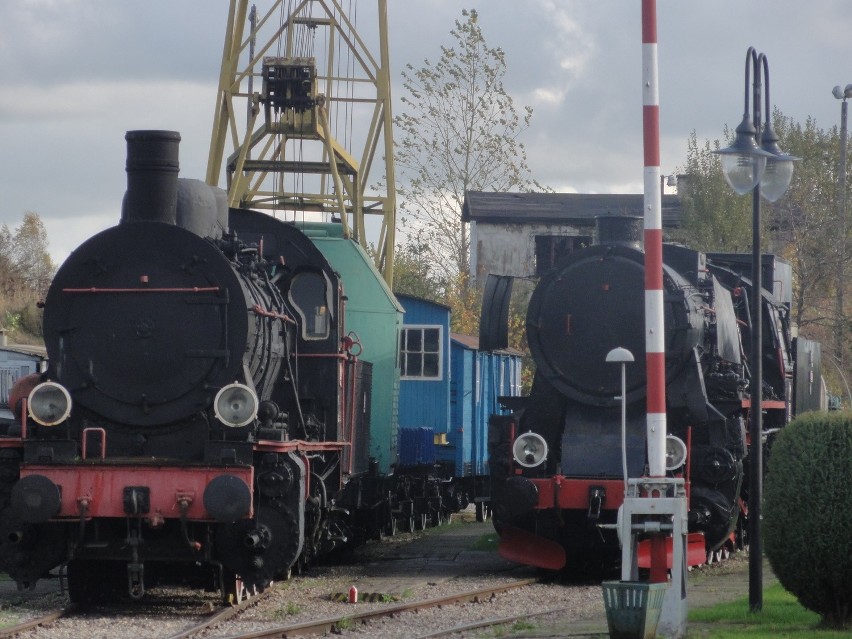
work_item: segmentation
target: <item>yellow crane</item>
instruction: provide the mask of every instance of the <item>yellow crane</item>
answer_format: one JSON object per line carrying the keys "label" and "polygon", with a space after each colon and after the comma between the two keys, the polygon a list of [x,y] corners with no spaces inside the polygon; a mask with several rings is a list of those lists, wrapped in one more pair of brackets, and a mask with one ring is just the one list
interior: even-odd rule
{"label": "yellow crane", "polygon": [[396,212],[389,60],[387,34],[387,0],[377,0],[378,54],[370,48],[338,0],[274,0],[266,12],[261,14],[245,0],[230,1],[207,171],[207,183],[217,187],[224,178],[230,206],[267,210],[276,216],[297,221],[340,221],[346,234],[368,251],[367,214],[380,219],[373,251],[376,264],[388,285],[392,286]]}

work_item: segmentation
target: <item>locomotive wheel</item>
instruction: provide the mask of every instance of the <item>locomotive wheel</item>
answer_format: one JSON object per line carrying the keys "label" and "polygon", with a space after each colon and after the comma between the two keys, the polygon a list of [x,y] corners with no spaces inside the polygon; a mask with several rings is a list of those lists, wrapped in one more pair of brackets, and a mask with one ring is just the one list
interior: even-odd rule
{"label": "locomotive wheel", "polygon": [[425,530],[427,527],[427,512],[417,514],[417,530]]}
{"label": "locomotive wheel", "polygon": [[67,582],[70,602],[85,608],[96,600],[95,572],[88,563],[76,561],[71,561],[67,567]]}
{"label": "locomotive wheel", "polygon": [[235,606],[241,604],[255,593],[248,589],[243,581],[235,572],[226,570],[225,569],[223,577],[224,582],[223,595],[223,604]]}
{"label": "locomotive wheel", "polygon": [[415,531],[415,517],[412,513],[404,522],[404,528],[405,532],[412,533]]}
{"label": "locomotive wheel", "polygon": [[[231,524],[220,524],[217,529],[216,538],[216,552],[223,562],[227,570],[240,575],[250,586],[256,586],[262,589],[279,574],[283,574],[296,560],[301,552],[298,536],[298,525],[295,515],[287,508],[278,509],[261,505],[256,510],[255,520],[244,520]],[[260,539],[261,543],[251,547],[246,543]]]}
{"label": "locomotive wheel", "polygon": [[107,600],[125,593],[127,586],[125,564],[118,562],[75,560],[68,563],[66,569],[69,598],[71,602],[83,608]]}

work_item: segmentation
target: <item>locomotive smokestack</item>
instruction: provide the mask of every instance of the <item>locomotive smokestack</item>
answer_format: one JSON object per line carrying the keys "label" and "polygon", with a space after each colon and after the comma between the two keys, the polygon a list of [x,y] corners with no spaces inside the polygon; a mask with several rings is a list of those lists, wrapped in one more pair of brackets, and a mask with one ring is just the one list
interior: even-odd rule
{"label": "locomotive smokestack", "polygon": [[616,244],[630,247],[639,250],[643,249],[643,217],[634,216],[601,215],[595,217],[594,244]]}
{"label": "locomotive smokestack", "polygon": [[174,225],[176,221],[177,183],[179,168],[178,154],[179,150],[180,134],[173,131],[140,130],[126,132],[127,150],[126,166],[127,178],[127,190],[123,198],[121,222],[156,221]]}

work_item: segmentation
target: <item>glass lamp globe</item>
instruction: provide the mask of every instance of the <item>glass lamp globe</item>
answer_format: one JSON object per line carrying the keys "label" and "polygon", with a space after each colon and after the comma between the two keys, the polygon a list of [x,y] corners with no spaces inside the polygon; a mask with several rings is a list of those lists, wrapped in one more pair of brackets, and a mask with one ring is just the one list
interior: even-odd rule
{"label": "glass lamp globe", "polygon": [[768,121],[761,137],[761,149],[769,153],[765,171],[760,183],[760,195],[770,202],[775,202],[785,193],[790,184],[794,168],[794,162],[800,159],[783,152],[778,145],[779,139],[770,122]]}
{"label": "glass lamp globe", "polygon": [[727,184],[739,195],[744,195],[753,189],[762,179],[767,163],[767,158],[763,155],[747,153],[726,153],[721,156],[722,171]]}
{"label": "glass lamp globe", "polygon": [[794,167],[794,158],[783,154],[767,160],[765,170],[762,178],[760,182],[760,195],[770,202],[775,202],[785,193],[789,186],[792,178]]}

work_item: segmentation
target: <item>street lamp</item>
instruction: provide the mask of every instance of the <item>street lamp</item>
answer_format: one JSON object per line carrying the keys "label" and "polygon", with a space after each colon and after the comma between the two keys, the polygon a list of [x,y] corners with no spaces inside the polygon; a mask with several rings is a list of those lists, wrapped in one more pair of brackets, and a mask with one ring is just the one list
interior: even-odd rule
{"label": "street lamp", "polygon": [[621,369],[621,448],[625,496],[627,495],[628,485],[627,457],[626,452],[626,364],[635,361],[632,353],[628,350],[622,347],[618,347],[608,352],[606,356],[605,361],[609,363],[621,363]]}
{"label": "street lamp", "polygon": [[845,264],[846,210],[846,171],[847,149],[847,99],[852,96],[852,84],[847,84],[844,90],[839,86],[835,86],[832,92],[835,98],[842,100],[841,107],[840,148],[837,191],[840,240],[839,263],[836,271],[837,281],[836,291],[835,328],[835,335],[834,356],[838,365],[842,365],[843,359],[843,308]]}
{"label": "street lamp", "polygon": [[[762,610],[762,555],[761,532],[762,470],[762,264],[760,243],[761,231],[760,196],[772,202],[780,198],[789,186],[793,171],[793,162],[799,159],[782,152],[778,145],[778,138],[771,125],[768,61],[765,55],[750,47],[747,51],[745,70],[745,104],[743,120],[736,130],[736,139],[731,146],[715,152],[721,156],[724,178],[737,194],[743,195],[751,191],[753,200],[751,322],[751,373],[749,426],[751,445],[750,452],[749,505],[748,535],[750,548],[749,559],[749,601],[752,612]],[[765,107],[766,125],[761,128],[761,75],[765,81]],[[752,87],[752,113],[749,113],[749,85],[750,69],[754,76]]]}

